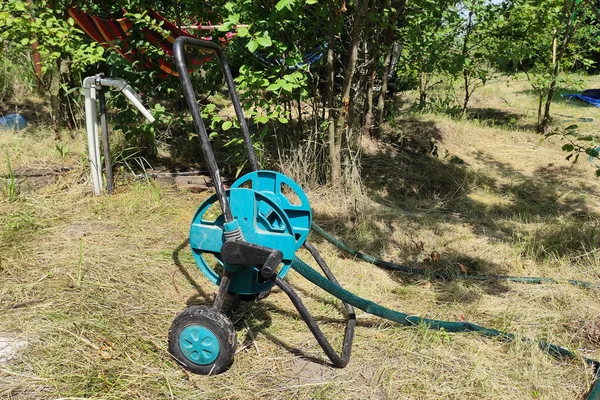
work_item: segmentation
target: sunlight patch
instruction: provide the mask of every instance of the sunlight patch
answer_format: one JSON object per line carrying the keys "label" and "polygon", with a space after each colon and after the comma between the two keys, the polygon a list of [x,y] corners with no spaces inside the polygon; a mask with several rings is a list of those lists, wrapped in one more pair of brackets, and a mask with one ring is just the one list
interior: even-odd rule
{"label": "sunlight patch", "polygon": [[27,342],[13,337],[6,337],[0,336],[0,363],[6,363],[11,360],[17,357],[19,351],[27,346]]}

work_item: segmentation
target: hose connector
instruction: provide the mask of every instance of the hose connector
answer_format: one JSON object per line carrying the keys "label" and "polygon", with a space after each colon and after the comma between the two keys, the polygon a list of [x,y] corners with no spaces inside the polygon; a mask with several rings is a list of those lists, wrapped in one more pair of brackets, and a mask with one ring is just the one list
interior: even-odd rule
{"label": "hose connector", "polygon": [[232,240],[243,240],[243,234],[237,220],[236,220],[223,224],[224,234],[227,241]]}

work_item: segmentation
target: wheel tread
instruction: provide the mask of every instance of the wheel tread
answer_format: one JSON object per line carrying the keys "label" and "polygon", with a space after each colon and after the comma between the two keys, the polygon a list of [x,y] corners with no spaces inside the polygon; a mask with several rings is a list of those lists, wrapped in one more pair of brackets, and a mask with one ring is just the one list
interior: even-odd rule
{"label": "wheel tread", "polygon": [[[234,328],[234,324],[223,314],[211,307],[203,306],[189,306],[175,317],[168,334],[169,349],[171,354],[177,362],[192,372],[202,374],[217,374],[226,370],[232,363],[237,345],[237,336]],[[206,325],[217,337],[226,335],[226,339],[228,347],[221,346],[219,357],[213,363],[206,365],[200,365],[191,363],[180,353],[178,336],[184,328],[195,322],[203,326]],[[220,332],[214,332],[210,325],[212,322]]]}

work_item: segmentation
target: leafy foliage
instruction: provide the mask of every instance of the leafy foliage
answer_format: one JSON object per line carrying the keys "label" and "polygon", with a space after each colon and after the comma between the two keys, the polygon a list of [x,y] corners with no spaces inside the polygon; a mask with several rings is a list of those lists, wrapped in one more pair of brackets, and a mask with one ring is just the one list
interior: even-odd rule
{"label": "leafy foliage", "polygon": [[[500,2],[485,0],[355,0],[343,2],[308,0],[278,0],[268,4],[246,0],[232,0],[225,3],[184,1],[122,0],[108,4],[80,4],[84,11],[107,18],[126,17],[133,23],[127,39],[137,58],[134,63],[124,60],[113,47],[107,50],[87,38],[63,12],[71,4],[62,0],[46,0],[31,4],[23,0],[8,0],[0,4],[0,39],[11,54],[23,54],[27,64],[32,53],[39,53],[42,59],[39,82],[51,96],[54,115],[63,116],[55,122],[72,127],[80,119],[78,90],[83,76],[101,72],[126,79],[142,94],[158,120],[152,125],[144,123],[122,96],[109,96],[114,126],[125,134],[124,147],[149,160],[158,155],[160,146],[169,146],[172,157],[197,158],[192,122],[184,103],[178,77],[164,75],[159,69],[143,68],[153,60],[168,57],[162,48],[149,44],[143,33],[146,28],[165,36],[169,33],[145,11],[151,7],[179,26],[203,23],[221,24],[208,40],[234,36],[233,44],[226,47],[262,166],[268,167],[283,162],[282,154],[297,153],[303,163],[314,166],[317,182],[354,185],[360,167],[360,137],[364,134],[377,137],[384,126],[394,92],[400,89],[419,91],[418,106],[437,111],[466,114],[472,93],[500,72],[511,73],[524,70],[539,98],[540,121],[547,121],[553,92],[559,84],[576,84],[567,76],[561,83],[558,72],[594,68],[598,52],[598,23],[588,6],[576,0],[511,0]],[[230,171],[240,174],[245,167],[245,151],[237,122],[229,108],[218,62],[209,62],[193,74],[200,109],[216,148],[223,148]],[[552,63],[552,41],[559,42],[558,63]]]}
{"label": "leafy foliage", "polygon": [[581,155],[587,156],[587,161],[594,164],[596,168],[595,175],[600,178],[600,136],[587,134],[583,135],[578,132],[578,125],[573,124],[567,127],[563,130],[555,130],[544,135],[545,140],[546,139],[552,136],[560,136],[562,140],[567,142],[562,146],[562,150],[567,153],[566,160],[576,164],[579,160]]}

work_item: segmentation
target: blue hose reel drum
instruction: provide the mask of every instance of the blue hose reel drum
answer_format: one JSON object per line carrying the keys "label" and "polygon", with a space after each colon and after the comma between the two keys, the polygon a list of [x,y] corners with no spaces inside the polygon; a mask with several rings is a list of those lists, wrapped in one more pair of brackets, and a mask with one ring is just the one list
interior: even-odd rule
{"label": "blue hose reel drum", "polygon": [[[312,214],[307,196],[296,182],[283,174],[271,171],[256,171],[240,177],[226,192],[234,219],[240,227],[245,241],[265,247],[279,249],[283,254],[283,261],[278,273],[281,278],[288,272],[297,249],[303,245],[309,233],[312,220]],[[195,261],[202,272],[212,282],[219,285],[221,277],[218,270],[223,267],[232,273],[229,291],[234,294],[253,295],[269,290],[273,285],[273,280],[263,280],[255,265],[232,266],[223,262],[220,252],[225,239],[224,228],[224,218],[220,210],[216,194],[204,201],[195,214],[190,229],[190,243]]]}

